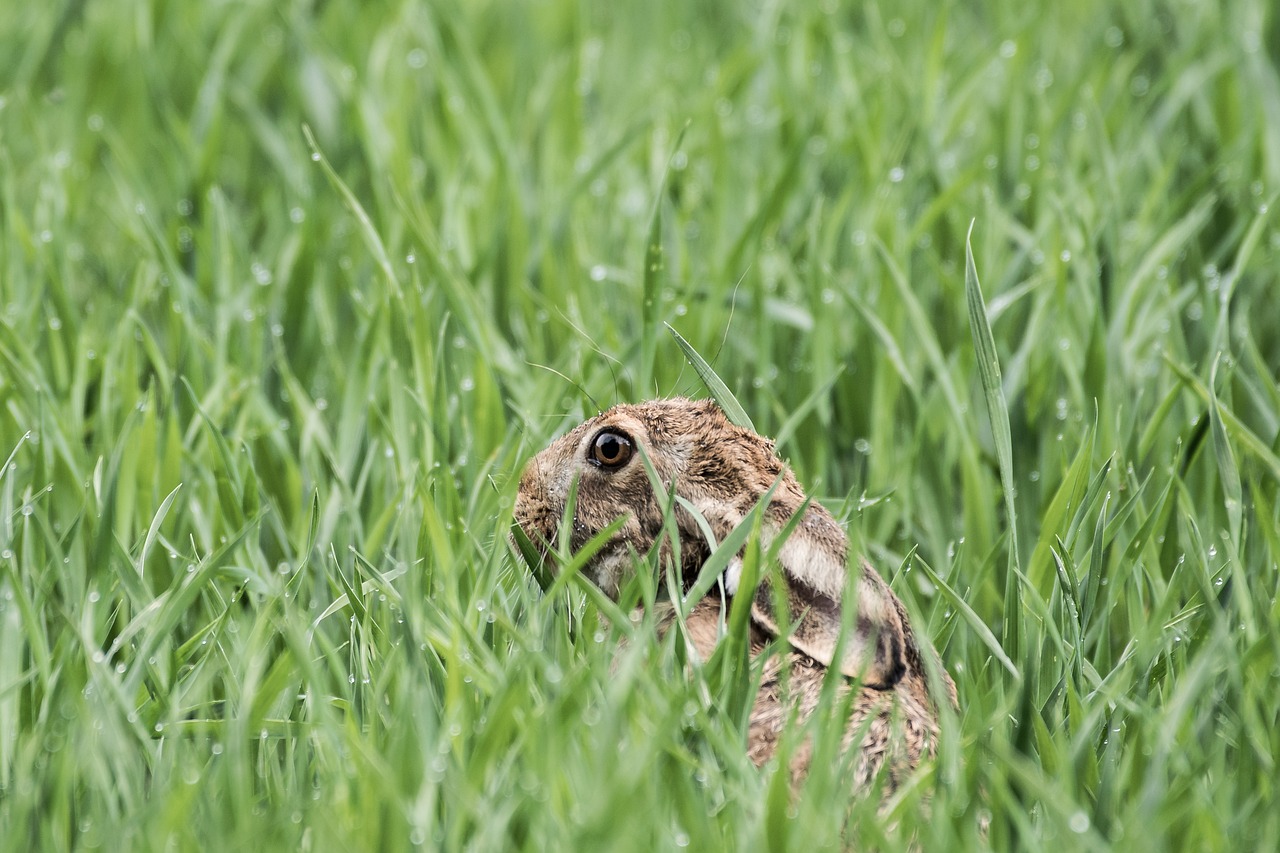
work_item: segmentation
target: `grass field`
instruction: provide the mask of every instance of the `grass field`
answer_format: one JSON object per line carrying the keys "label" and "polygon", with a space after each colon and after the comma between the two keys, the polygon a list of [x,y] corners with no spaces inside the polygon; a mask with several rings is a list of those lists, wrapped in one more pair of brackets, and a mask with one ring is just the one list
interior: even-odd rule
{"label": "grass field", "polygon": [[[874,847],[1170,850],[1280,850],[1280,222],[1280,13],[1266,0],[1100,2],[632,2],[65,2],[0,4],[0,462],[0,719],[0,849],[812,849],[845,842]],[[782,775],[747,762],[735,703],[653,636],[651,623],[603,632],[581,591],[548,599],[507,547],[516,471],[557,433],[611,402],[704,390],[663,323],[690,341],[888,579],[940,651],[961,695],[936,764],[894,798],[885,817],[841,788],[835,758],[792,800]],[[964,254],[969,227],[986,310],[971,315]]]}

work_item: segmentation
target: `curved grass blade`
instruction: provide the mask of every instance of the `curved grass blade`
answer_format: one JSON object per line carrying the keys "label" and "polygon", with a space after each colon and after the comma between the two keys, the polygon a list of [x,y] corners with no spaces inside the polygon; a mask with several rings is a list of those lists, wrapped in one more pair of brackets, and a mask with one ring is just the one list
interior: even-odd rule
{"label": "curved grass blade", "polygon": [[729,420],[737,426],[756,431],[753,424],[743,408],[709,364],[701,356],[688,341],[683,338],[670,324],[664,324],[684,353],[690,364],[698,374],[711,395],[724,411]]}

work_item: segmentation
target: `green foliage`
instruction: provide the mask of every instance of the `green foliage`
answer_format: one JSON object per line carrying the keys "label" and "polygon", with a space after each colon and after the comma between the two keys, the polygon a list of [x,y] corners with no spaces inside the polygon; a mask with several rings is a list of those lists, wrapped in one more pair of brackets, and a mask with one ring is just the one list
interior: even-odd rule
{"label": "green foliage", "polygon": [[[1280,231],[1268,209],[1280,187],[1280,13],[1264,0],[1035,3],[536,2],[69,2],[0,4],[0,459],[0,775],[0,849],[71,848],[796,849],[856,840],[869,847],[1084,849],[1280,849],[1280,734]],[[937,645],[962,697],[935,763],[889,803],[850,799],[834,757],[792,798],[783,773],[755,770],[742,754],[742,672],[687,667],[681,647],[571,583],[548,596],[511,553],[507,535],[519,466],[561,429],[611,402],[701,389],[668,322],[820,497],[828,499]],[[972,221],[973,277],[966,287],[966,236]],[[838,708],[813,733],[829,745]]]}

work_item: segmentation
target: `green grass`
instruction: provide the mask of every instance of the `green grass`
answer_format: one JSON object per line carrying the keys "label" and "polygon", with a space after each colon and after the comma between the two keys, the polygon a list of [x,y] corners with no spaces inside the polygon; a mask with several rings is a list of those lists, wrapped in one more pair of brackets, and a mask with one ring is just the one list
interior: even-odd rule
{"label": "green grass", "polygon": [[[0,461],[0,671],[0,849],[721,849],[804,849],[836,843],[847,813],[865,846],[979,847],[978,815],[989,813],[991,846],[1036,849],[1277,849],[1280,845],[1280,389],[1280,228],[1269,208],[1280,189],[1280,14],[1265,0],[946,4],[930,0],[857,4],[378,2],[67,2],[0,6]],[[815,494],[829,501],[938,646],[962,698],[937,763],[877,818],[873,802],[849,802],[832,761],[793,802],[782,775],[747,763],[733,704],[640,624],[622,657],[580,597],[546,599],[506,545],[516,473],[527,456],[599,405],[703,388],[663,323],[670,323],[712,367]],[[1000,382],[965,285],[969,225]]]}

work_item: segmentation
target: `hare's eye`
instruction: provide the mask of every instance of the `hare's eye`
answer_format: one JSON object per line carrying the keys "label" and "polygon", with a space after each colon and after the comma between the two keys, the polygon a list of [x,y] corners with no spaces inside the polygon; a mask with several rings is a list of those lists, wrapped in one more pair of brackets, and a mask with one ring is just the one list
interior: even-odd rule
{"label": "hare's eye", "polygon": [[589,452],[588,459],[591,463],[603,468],[611,470],[620,468],[630,460],[632,453],[632,443],[629,437],[622,433],[610,430],[605,430],[598,434],[592,442]]}

